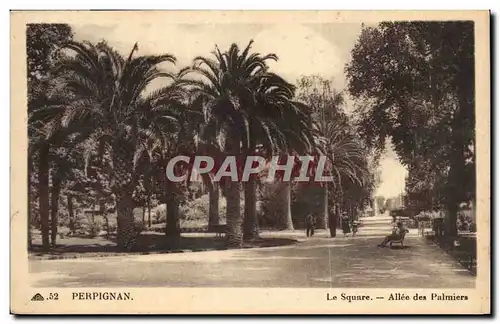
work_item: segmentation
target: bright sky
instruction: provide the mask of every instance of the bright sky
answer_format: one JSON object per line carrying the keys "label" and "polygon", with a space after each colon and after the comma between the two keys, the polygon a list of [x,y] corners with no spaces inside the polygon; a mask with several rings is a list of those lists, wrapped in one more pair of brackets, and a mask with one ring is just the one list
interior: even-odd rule
{"label": "bright sky", "polygon": [[[177,57],[177,67],[169,67],[174,71],[191,64],[193,58],[200,55],[207,57],[217,44],[221,50],[227,49],[234,41],[243,49],[251,39],[254,39],[253,50],[263,54],[272,53],[277,54],[279,62],[270,64],[273,70],[292,82],[302,75],[319,74],[327,78],[333,78],[335,87],[340,90],[345,88],[344,66],[350,60],[350,52],[361,30],[361,25],[352,23],[294,25],[234,24],[208,24],[204,25],[194,24],[138,24],[133,27],[129,24],[115,25],[72,25],[77,40],[87,40],[94,42],[104,39],[116,49],[126,55],[130,52],[135,42],[138,42],[139,54],[149,54],[170,53]],[[381,161],[381,184],[375,194],[390,197],[400,194],[403,187],[406,170],[398,161],[393,151],[389,148]],[[347,101],[348,109],[352,105]]]}
{"label": "bright sky", "polygon": [[381,183],[379,187],[375,190],[375,196],[384,196],[385,198],[389,198],[397,196],[403,192],[404,192],[405,178],[407,174],[407,169],[399,162],[391,144],[387,140],[386,147],[386,151],[382,158],[380,163],[381,167]]}

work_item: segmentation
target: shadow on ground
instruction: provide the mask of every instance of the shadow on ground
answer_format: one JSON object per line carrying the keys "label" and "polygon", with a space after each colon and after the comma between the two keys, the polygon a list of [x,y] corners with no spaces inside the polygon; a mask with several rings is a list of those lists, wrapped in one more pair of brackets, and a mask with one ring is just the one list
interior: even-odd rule
{"label": "shadow on ground", "polygon": [[393,245],[394,246],[388,248],[392,249],[397,250],[402,250],[412,248],[409,246],[399,246]]}
{"label": "shadow on ground", "polygon": [[[227,250],[225,239],[211,236],[181,236],[178,240],[167,239],[164,235],[152,234],[143,234],[138,239],[136,246],[129,252],[120,251],[116,245],[115,238],[108,240],[101,238],[89,238],[73,237],[60,240],[62,244],[59,244],[48,253],[42,252],[42,245],[34,245],[30,253],[30,259],[56,259],[69,258],[92,257],[135,254],[168,253],[195,252],[218,250]],[[245,242],[242,248],[255,248],[284,246],[298,243],[295,239],[277,237],[279,238],[264,238],[250,242]]]}
{"label": "shadow on ground", "polygon": [[[330,239],[328,231],[320,231],[312,238],[306,238],[304,232],[261,233],[263,240],[248,247],[263,247],[256,249],[235,249],[217,252],[217,246],[225,241],[206,234],[186,235],[179,243],[193,251],[198,247],[205,249],[212,247],[215,251],[167,254],[147,252],[120,256],[113,258],[87,258],[49,261],[41,260],[29,260],[31,286],[44,287],[229,287],[254,287],[335,288],[339,287],[352,288],[475,288],[475,277],[437,246],[420,237],[410,233],[404,241],[405,249],[393,244],[392,248],[381,248],[377,246],[391,230],[388,220],[373,219],[366,222],[356,237],[339,235]],[[145,236],[143,246],[154,247],[158,238]]]}
{"label": "shadow on ground", "polygon": [[380,241],[380,237],[358,237],[343,239],[314,238],[295,244],[286,246],[197,253],[186,253],[139,255],[129,255],[113,258],[42,261],[30,261],[30,276],[34,286],[47,287],[102,287],[247,287],[297,287],[310,288],[314,287],[385,288],[472,288],[475,284],[474,278],[437,247],[428,245],[419,238],[409,237],[407,247],[403,249],[380,248],[376,246]]}

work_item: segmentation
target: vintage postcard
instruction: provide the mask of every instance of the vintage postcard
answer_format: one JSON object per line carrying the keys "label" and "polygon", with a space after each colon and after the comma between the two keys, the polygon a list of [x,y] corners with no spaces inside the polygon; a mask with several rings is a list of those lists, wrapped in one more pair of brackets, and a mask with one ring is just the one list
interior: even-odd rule
{"label": "vintage postcard", "polygon": [[11,12],[11,313],[18,314],[490,314],[490,13],[486,11],[15,11]]}

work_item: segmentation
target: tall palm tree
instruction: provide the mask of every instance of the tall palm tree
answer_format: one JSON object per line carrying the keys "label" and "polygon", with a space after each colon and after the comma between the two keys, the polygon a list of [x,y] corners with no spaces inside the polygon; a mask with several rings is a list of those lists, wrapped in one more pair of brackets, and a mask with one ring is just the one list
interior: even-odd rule
{"label": "tall palm tree", "polygon": [[169,54],[154,56],[134,56],[138,49],[137,42],[128,56],[124,57],[103,42],[96,45],[86,42],[70,42],[63,47],[68,52],[59,62],[58,75],[54,81],[53,92],[61,94],[66,98],[63,105],[50,107],[52,116],[51,129],[64,128],[77,135],[78,141],[83,141],[88,149],[86,155],[96,154],[102,157],[105,152],[111,156],[111,163],[108,171],[111,177],[111,189],[116,198],[118,218],[117,222],[118,232],[117,240],[119,248],[128,249],[132,247],[135,235],[132,200],[132,194],[137,182],[138,174],[134,167],[134,157],[143,144],[139,140],[141,128],[141,122],[146,113],[140,109],[152,109],[153,105],[149,102],[151,98],[147,94],[151,82],[162,77],[173,79],[174,75],[160,70],[158,65],[166,62],[175,64],[175,57]]}
{"label": "tall palm tree", "polygon": [[[279,126],[284,114],[288,108],[287,103],[293,96],[294,88],[279,76],[268,72],[261,75],[259,78],[255,78],[252,86],[253,96],[253,101],[248,103],[246,107],[248,118],[248,139],[242,143],[242,149],[245,156],[252,156],[258,154],[266,156],[271,156],[276,155],[285,144],[284,136]],[[259,229],[258,216],[256,210],[256,205],[257,199],[256,195],[257,175],[252,174],[244,186],[245,207],[244,210],[243,236],[245,240],[252,240],[259,238]]]}
{"label": "tall palm tree", "polygon": [[28,127],[29,137],[28,156],[29,161],[28,162],[30,170],[37,172],[37,176],[36,179],[30,177],[30,181],[34,182],[36,181],[37,186],[38,206],[42,239],[42,246],[45,251],[50,250],[49,209],[49,187],[50,165],[50,160],[49,156],[50,152],[50,143],[42,132],[42,127],[35,126],[32,118],[30,118]]}
{"label": "tall palm tree", "polygon": [[[368,168],[367,159],[367,154],[360,141],[350,128],[348,123],[344,123],[340,119],[329,124],[324,131],[325,146],[327,151],[329,172],[333,177],[334,181],[330,184],[326,184],[324,191],[324,218],[326,222],[329,214],[328,202],[329,190],[331,190],[333,195],[343,197],[348,200],[357,199],[354,197],[344,197],[347,188],[356,188],[363,189],[369,185],[370,172]],[[336,225],[337,220],[331,220],[329,224]]]}
{"label": "tall palm tree", "polygon": [[164,201],[167,206],[167,215],[165,233],[168,237],[174,239],[180,236],[179,204],[181,191],[178,184],[171,181],[166,175],[166,167],[170,159],[179,154],[193,154],[196,129],[194,125],[198,124],[196,112],[190,109],[185,91],[175,82],[150,94],[141,107],[141,111],[147,111],[143,119],[138,137],[139,147],[135,152],[134,165],[139,165],[143,163],[149,163],[153,171],[145,174],[146,177],[159,176],[164,187],[163,192]]}
{"label": "tall palm tree", "polygon": [[[283,135],[284,143],[280,150],[281,153],[297,157],[305,155],[310,155],[315,156],[321,152],[322,147],[315,144],[316,140],[314,126],[311,117],[311,112],[310,107],[302,103],[295,101],[289,101],[289,109],[285,110],[284,117],[279,126]],[[281,207],[279,218],[279,225],[280,229],[294,230],[291,209],[291,195],[292,185],[290,181],[282,181],[280,185],[281,187],[280,195],[281,199],[280,201]]]}
{"label": "tall palm tree", "polygon": [[[184,77],[193,71],[198,75],[198,79],[184,79],[184,83],[190,90],[195,102],[199,103],[203,110],[204,122],[201,139],[215,144],[226,154],[239,157],[243,154],[253,153],[255,145],[251,130],[259,128],[269,134],[267,123],[256,123],[257,110],[256,99],[257,88],[261,83],[263,77],[276,80],[277,76],[268,73],[267,61],[278,59],[274,54],[262,55],[255,53],[250,54],[252,41],[247,45],[241,52],[237,44],[232,44],[228,50],[222,53],[217,46],[213,54],[214,58],[200,57],[195,58],[193,66],[183,72]],[[242,221],[240,213],[240,204],[241,182],[226,181],[227,205],[228,245],[233,246],[240,246],[242,241]],[[253,222],[257,219],[255,211],[255,188],[254,181],[246,183],[254,194],[245,194],[247,215]]]}
{"label": "tall palm tree", "polygon": [[[46,91],[50,86],[50,79],[48,78],[43,81],[44,85],[33,89],[30,94],[29,106],[28,131],[29,142],[28,147],[28,161],[29,167],[33,172],[37,171],[38,199],[43,248],[46,252],[50,247],[50,232],[49,213],[53,220],[57,212],[54,202],[59,195],[60,181],[59,177],[53,175],[59,175],[62,171],[66,171],[61,168],[57,173],[53,173],[64,161],[58,157],[58,147],[70,147],[68,140],[68,130],[55,127],[56,123],[53,119],[54,110],[60,109],[64,103],[64,97],[57,94],[53,95],[47,95]],[[55,222],[52,222],[52,241],[54,241],[56,231],[54,227]],[[51,182],[51,172],[53,177]]]}
{"label": "tall palm tree", "polygon": [[[219,148],[227,154],[248,156],[256,154],[258,150],[263,151],[270,155],[286,147],[286,134],[282,130],[287,121],[287,115],[299,114],[298,109],[291,101],[294,95],[294,87],[279,76],[268,71],[267,60],[278,60],[275,54],[262,55],[258,53],[250,53],[253,40],[241,51],[236,44],[231,45],[228,51],[221,53],[217,47],[214,53],[215,59],[200,57],[195,59],[193,68],[185,73],[196,71],[203,79],[185,82],[194,89],[194,95],[203,106],[205,119],[205,130],[201,133],[208,134],[212,141],[219,138]],[[258,220],[256,210],[256,176],[251,176],[244,186],[245,208],[243,230],[243,239],[254,239],[259,237],[259,231]],[[233,188],[225,191],[235,197],[228,197],[228,221],[235,232],[227,236],[232,243],[239,244],[240,228],[239,205],[236,198],[241,188],[239,184],[227,184]],[[233,211],[236,215],[230,215]]]}
{"label": "tall palm tree", "polygon": [[332,183],[323,183],[323,191],[322,216],[318,220],[318,228],[326,228],[328,221],[328,195],[331,194],[343,196],[342,187],[349,182],[356,186],[364,186],[367,172],[366,161],[367,155],[351,129],[350,121],[342,109],[344,102],[343,94],[334,89],[331,81],[318,76],[309,76],[298,79],[299,87],[298,99],[306,104],[311,108],[313,121],[316,126],[316,146],[322,150],[327,156],[326,172],[333,176],[334,180]]}
{"label": "tall palm tree", "polygon": [[[59,46],[73,38],[71,27],[66,24],[28,24],[26,31],[27,69],[27,76],[28,122],[28,163],[30,170],[36,177],[30,177],[30,183],[31,189],[35,189],[33,186],[36,182],[36,192],[30,189],[30,204],[34,207],[36,203],[34,198],[38,199],[43,247],[47,251],[50,247],[49,232],[49,199],[50,151],[54,145],[53,140],[45,131],[44,122],[37,118],[33,119],[33,114],[37,115],[40,109],[55,102],[47,96],[47,87],[52,74],[52,65],[57,56]],[[30,220],[34,220],[31,213],[34,209],[30,208]]]}
{"label": "tall palm tree", "polygon": [[[54,149],[51,155],[52,165],[51,171],[50,208],[51,230],[51,245],[55,248],[57,239],[58,223],[59,203],[60,195],[64,185],[64,181],[71,177],[72,166],[74,168],[74,162],[68,153],[68,148],[61,146]],[[71,144],[66,142],[65,144]]]}

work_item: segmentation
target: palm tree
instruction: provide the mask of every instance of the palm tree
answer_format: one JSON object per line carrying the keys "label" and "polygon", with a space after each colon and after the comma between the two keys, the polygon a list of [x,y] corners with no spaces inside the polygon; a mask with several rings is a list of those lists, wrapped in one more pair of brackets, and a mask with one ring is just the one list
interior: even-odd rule
{"label": "palm tree", "polygon": [[167,204],[167,215],[165,232],[166,236],[174,240],[170,243],[175,243],[180,234],[179,206],[181,191],[179,185],[169,180],[166,174],[166,167],[170,159],[179,154],[193,154],[196,129],[194,125],[198,125],[196,112],[190,109],[185,91],[175,82],[169,85],[151,93],[144,102],[145,106],[141,106],[141,111],[148,111],[144,116],[138,136],[139,148],[135,151],[134,165],[145,163],[150,164],[151,170],[143,176],[150,178],[158,175],[164,187],[163,201]]}
{"label": "palm tree", "polygon": [[[301,103],[293,100],[295,92],[295,87],[277,75],[269,72],[258,79],[258,83],[255,87],[255,104],[251,106],[249,123],[250,139],[247,143],[249,155],[253,153],[258,148],[260,152],[268,155],[305,153],[312,148],[312,135],[310,128],[309,108]],[[258,237],[258,224],[255,206],[256,197],[255,178],[251,177],[245,188],[245,204],[249,201],[249,206],[245,210],[245,236],[250,239]],[[284,196],[289,201],[284,205],[289,207],[280,216],[282,229],[293,229],[293,224],[291,220],[290,201],[290,181],[284,181]]]}
{"label": "palm tree", "polygon": [[[218,143],[218,147],[227,154],[248,156],[255,155],[258,149],[263,150],[269,154],[275,153],[286,146],[286,137],[281,128],[286,120],[286,114],[291,113],[297,114],[297,108],[291,103],[294,93],[294,87],[276,74],[268,72],[267,60],[277,60],[277,55],[271,54],[262,56],[258,53],[250,53],[252,40],[241,52],[236,44],[231,45],[228,51],[221,53],[217,47],[214,53],[215,59],[201,57],[195,58],[193,67],[185,73],[195,71],[203,80],[186,80],[186,85],[190,86],[193,91],[193,95],[203,108],[206,125],[201,133],[205,135],[205,140]],[[256,239],[259,235],[259,229],[256,208],[256,177],[252,176],[245,184],[244,197],[245,195],[244,231],[243,235],[245,239]],[[228,200],[228,224],[232,229],[228,237],[231,244],[239,245],[241,241],[240,236],[241,217],[239,215],[239,193],[241,188],[239,183],[230,183],[226,191],[230,196]]]}
{"label": "palm tree", "polygon": [[[54,143],[44,124],[44,120],[33,119],[33,115],[37,115],[39,110],[54,103],[47,95],[48,81],[51,77],[53,60],[56,59],[59,46],[72,38],[71,26],[65,24],[28,24],[26,31],[27,69],[27,92],[29,120],[28,125],[28,136],[29,140],[28,163],[30,171],[37,177],[30,177],[30,187],[36,180],[36,191],[30,190],[30,204],[36,205],[34,197],[38,198],[43,247],[45,251],[50,248],[49,227],[49,204],[50,150]],[[32,209],[30,207],[30,220],[33,220]]]}
{"label": "palm tree", "polygon": [[365,186],[365,177],[367,173],[366,162],[366,154],[351,128],[350,121],[342,109],[344,102],[343,94],[334,89],[331,81],[318,76],[308,76],[298,80],[299,87],[298,100],[305,103],[311,108],[313,121],[315,125],[316,147],[322,150],[322,154],[327,154],[326,172],[333,176],[335,182],[329,183],[323,183],[322,217],[318,219],[317,227],[326,229],[328,222],[328,199],[329,193],[342,196],[342,187],[347,183],[352,183],[357,186]]}
{"label": "palm tree", "polygon": [[58,222],[59,202],[61,191],[64,185],[64,181],[69,178],[74,163],[68,155],[68,149],[64,145],[53,150],[51,158],[53,164],[51,170],[51,179],[50,200],[51,242],[52,247],[56,246],[58,226]]}
{"label": "palm tree", "polygon": [[[329,163],[328,169],[334,180],[330,185],[333,195],[343,197],[347,188],[357,188],[361,190],[369,185],[369,181],[370,174],[367,163],[367,153],[362,145],[360,140],[353,132],[348,123],[344,123],[340,118],[336,122],[332,122],[325,130],[324,136]],[[327,183],[324,190],[324,219],[327,220],[329,213],[328,205],[329,187]],[[336,225],[336,221],[332,220],[328,223]],[[357,199],[354,197],[345,197],[348,199]]]}
{"label": "palm tree", "polygon": [[[214,58],[199,57],[195,58],[192,68],[184,70],[184,75],[194,72],[198,75],[198,79],[184,79],[184,85],[190,89],[193,99],[202,109],[205,122],[201,134],[201,140],[213,144],[226,154],[238,157],[242,154],[249,154],[254,146],[250,130],[257,126],[253,123],[253,111],[256,107],[255,98],[256,87],[260,82],[262,77],[267,74],[266,60],[277,60],[276,56],[272,54],[262,56],[258,53],[250,54],[252,40],[242,52],[236,44],[232,44],[226,52],[221,53],[217,46],[213,54]],[[227,224],[229,229],[227,237],[229,246],[240,246],[242,241],[240,205],[241,182],[228,181],[224,183],[227,195]],[[256,214],[251,212],[255,210],[255,186],[251,180],[249,186],[253,187],[253,196],[249,194],[245,195],[248,217],[256,221]]]}
{"label": "palm tree", "polygon": [[134,227],[132,196],[139,175],[134,166],[134,156],[143,146],[139,139],[143,119],[146,113],[140,109],[152,109],[151,97],[147,92],[152,81],[162,77],[173,79],[174,75],[159,70],[158,65],[165,62],[175,64],[175,59],[171,54],[133,57],[138,48],[137,43],[126,58],[121,55],[103,42],[94,45],[88,42],[70,42],[63,47],[68,52],[59,62],[58,74],[54,81],[53,93],[65,96],[64,104],[50,107],[52,118],[51,129],[63,128],[77,135],[77,141],[84,142],[87,150],[84,154],[88,157],[94,154],[102,157],[106,153],[111,156],[111,162],[108,170],[111,181],[111,189],[116,198],[118,221],[117,219],[118,234],[117,241],[120,248],[131,249],[136,234]]}
{"label": "palm tree", "polygon": [[[288,101],[288,109],[284,111],[284,117],[279,126],[284,142],[281,148],[281,153],[294,156],[309,155],[315,156],[321,152],[322,147],[316,145],[316,140],[314,128],[314,124],[311,118],[311,112],[310,107],[302,103],[295,101]],[[291,195],[292,185],[290,181],[282,181],[280,185],[281,186],[280,195],[281,198],[280,203],[282,207],[280,212],[278,225],[280,229],[294,230],[291,209]]]}
{"label": "palm tree", "polygon": [[[49,77],[42,81],[43,85],[31,89],[29,104],[28,133],[29,140],[28,151],[28,163],[30,170],[37,172],[38,200],[42,238],[42,245],[45,252],[50,249],[50,231],[49,213],[52,219],[56,218],[57,214],[57,210],[56,206],[59,194],[61,178],[58,176],[62,169],[57,173],[54,172],[63,160],[58,157],[58,148],[68,146],[67,140],[68,134],[66,130],[55,127],[56,123],[53,119],[53,110],[59,109],[63,103],[63,97],[56,95],[48,96],[46,91],[49,86]],[[52,221],[52,241],[55,242],[55,236],[58,228],[54,229],[56,222]],[[51,172],[52,174],[52,187],[51,184]]]}
{"label": "palm tree", "polygon": [[209,202],[208,219],[208,227],[209,229],[213,228],[213,225],[219,225],[220,221],[219,208],[220,193],[219,186],[218,182],[215,182],[210,174],[205,173],[201,175],[204,186],[208,189]]}
{"label": "palm tree", "polygon": [[42,238],[42,246],[45,252],[50,249],[49,224],[49,181],[50,167],[49,152],[50,146],[46,140],[44,135],[39,136],[33,135],[34,131],[42,131],[37,127],[32,125],[31,120],[30,120],[28,128],[30,141],[28,151],[29,162],[30,169],[37,172],[36,182],[37,184],[38,207],[40,219],[40,223]]}

